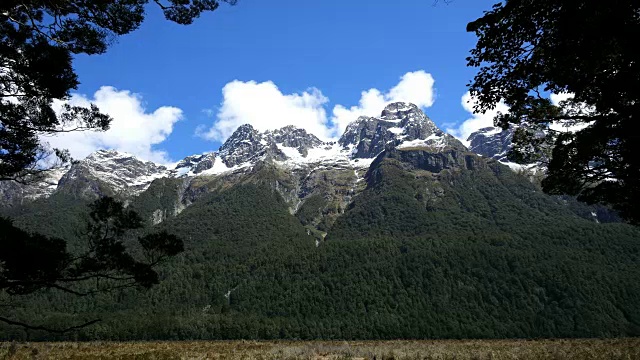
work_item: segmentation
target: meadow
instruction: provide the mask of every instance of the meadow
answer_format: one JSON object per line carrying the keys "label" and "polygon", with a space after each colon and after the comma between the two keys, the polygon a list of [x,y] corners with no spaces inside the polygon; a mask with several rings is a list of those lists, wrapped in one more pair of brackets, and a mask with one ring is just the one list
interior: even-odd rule
{"label": "meadow", "polygon": [[402,359],[475,360],[538,359],[625,360],[640,359],[640,338],[625,338],[621,339],[559,339],[537,340],[462,340],[370,341],[186,341],[164,342],[84,342],[0,343],[0,359],[187,359],[318,359],[374,359],[379,360]]}

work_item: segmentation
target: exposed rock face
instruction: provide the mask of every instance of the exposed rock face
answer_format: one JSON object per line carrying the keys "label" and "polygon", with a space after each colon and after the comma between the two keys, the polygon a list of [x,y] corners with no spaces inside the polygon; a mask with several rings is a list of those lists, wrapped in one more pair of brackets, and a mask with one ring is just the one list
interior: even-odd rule
{"label": "exposed rock face", "polygon": [[[186,178],[183,193],[175,202],[186,207],[200,196],[220,187],[222,183],[234,183],[247,176],[255,181],[262,180],[257,176],[249,176],[272,166],[281,167],[286,170],[272,172],[280,178],[273,185],[291,205],[293,213],[305,203],[308,197],[320,195],[326,202],[326,213],[339,213],[364,184],[363,177],[375,157],[386,149],[420,150],[438,153],[450,150],[466,150],[457,139],[441,131],[416,105],[398,102],[390,104],[383,110],[380,117],[361,117],[349,125],[338,142],[324,142],[314,135],[293,126],[286,126],[280,129],[260,132],[248,124],[240,126],[216,152],[188,156],[176,164],[173,169],[140,160],[131,155],[109,150],[98,151],[62,172],[54,179],[44,184],[29,188],[5,182],[0,184],[0,194],[3,204],[11,205],[41,196],[48,196],[57,191],[88,198],[106,195],[125,198],[137,195],[146,190],[153,180],[160,178]],[[195,179],[199,177],[207,178],[216,177],[222,179],[214,185],[208,180]],[[164,217],[154,214],[154,221]]]}
{"label": "exposed rock face", "polygon": [[[514,135],[517,129],[516,125],[513,125],[506,130],[496,127],[489,127],[483,128],[471,134],[467,140],[470,144],[469,150],[488,158],[492,158],[498,160],[499,162],[508,166],[514,170],[528,174],[532,182],[539,183],[546,170],[545,165],[537,162],[526,164],[515,163],[508,159],[508,154],[513,145],[512,143]],[[544,133],[540,133],[540,136],[544,136]]]}
{"label": "exposed rock face", "polygon": [[445,146],[465,147],[458,140],[440,130],[419,108],[413,104],[399,102],[390,104],[382,111],[381,117],[368,117],[362,116],[348,126],[345,132],[338,143],[344,147],[356,146],[353,155],[356,158],[371,158],[376,156],[386,149],[421,140],[439,140]]}
{"label": "exposed rock face", "polygon": [[[162,221],[168,216],[174,216],[205,194],[242,182],[260,182],[270,184],[290,205],[291,213],[301,214],[305,222],[320,229],[328,227],[335,218],[341,214],[355,196],[366,187],[365,174],[376,157],[396,159],[411,167],[436,173],[448,168],[477,166],[476,160],[458,140],[442,131],[414,104],[398,102],[387,105],[379,117],[361,117],[349,125],[338,142],[324,142],[314,135],[293,126],[286,126],[280,129],[260,132],[248,124],[240,126],[216,152],[188,156],[176,164],[173,169],[137,159],[131,155],[110,151],[99,151],[72,166],[61,178],[57,187],[48,185],[47,191],[39,192],[46,196],[58,191],[86,198],[108,195],[124,198],[136,196],[146,190],[155,179],[180,179],[180,185],[158,185],[178,187],[162,193],[172,198],[149,215],[154,224]],[[508,146],[507,140],[495,142],[488,136],[489,129],[484,129],[469,141],[482,153],[503,151],[502,147]],[[22,193],[5,185],[0,191],[4,203],[9,205],[24,197]]]}
{"label": "exposed rock face", "polygon": [[308,133],[304,130],[290,125],[277,130],[265,132],[265,137],[268,143],[280,144],[285,147],[296,148],[303,157],[307,156],[310,149],[317,147],[322,146],[324,143],[314,135]]}
{"label": "exposed rock face", "polygon": [[223,145],[219,148],[219,156],[227,167],[232,167],[264,155],[267,146],[266,142],[264,142],[261,134],[249,124],[245,124],[240,126]]}
{"label": "exposed rock face", "polygon": [[262,133],[259,132],[248,123],[239,127],[221,147],[219,151],[219,156],[227,167],[233,167],[248,162],[267,159],[279,161],[284,161],[289,158],[281,149],[281,147],[292,148],[296,149],[301,157],[307,157],[309,150],[325,144],[314,135],[307,133],[304,129],[300,129],[293,126],[288,126],[275,130]]}
{"label": "exposed rock face", "polygon": [[191,172],[194,174],[198,174],[203,172],[212,168],[215,162],[216,158],[216,153],[207,153],[205,154],[188,156],[182,160],[176,165],[175,170],[176,174],[184,172]]}
{"label": "exposed rock face", "polygon": [[297,181],[299,185],[296,196],[298,203],[295,209],[295,213],[305,225],[310,225],[321,231],[325,231],[332,225],[336,218],[344,212],[354,196],[362,191],[366,185],[364,179],[365,169],[357,169],[338,166],[334,167],[307,168],[305,172],[300,172]]}
{"label": "exposed rock face", "polygon": [[478,160],[478,156],[473,154],[467,153],[452,149],[436,153],[422,150],[409,151],[405,151],[398,149],[393,149],[382,154],[380,158],[387,158],[396,159],[406,164],[411,165],[413,169],[428,171],[434,173],[438,173],[446,169],[455,169],[457,168],[469,170],[473,170],[479,166],[484,166]]}
{"label": "exposed rock face", "polygon": [[125,154],[110,150],[99,150],[86,158],[72,165],[67,173],[59,180],[57,191],[63,191],[81,197],[92,198],[105,195],[117,195],[125,197],[135,195],[145,190],[154,179],[170,176],[170,172],[163,166],[150,162],[144,162],[129,154]]}
{"label": "exposed rock face", "polygon": [[485,157],[492,158],[502,161],[507,161],[507,153],[511,148],[514,131],[514,129],[512,128],[505,130],[495,127],[486,127],[475,132],[470,135],[467,140],[470,144],[469,149],[470,150]]}
{"label": "exposed rock face", "polygon": [[14,181],[0,181],[0,206],[11,206],[20,205],[42,197],[48,197],[57,189],[59,180],[69,170],[69,166],[50,170],[42,174],[42,177],[29,183],[25,184]]}
{"label": "exposed rock face", "polygon": [[487,167],[486,161],[477,155],[472,153],[454,148],[449,148],[442,151],[436,152],[426,149],[413,149],[407,150],[399,148],[395,148],[384,151],[376,158],[367,172],[365,177],[369,183],[375,183],[383,176],[380,164],[386,161],[393,160],[405,171],[425,171],[429,173],[438,175],[444,170],[452,170],[456,171],[463,170],[472,170],[482,169]]}
{"label": "exposed rock face", "polygon": [[[98,151],[68,168],[51,173],[46,182],[26,186],[10,182],[0,182],[0,206],[13,206],[58,192],[80,198],[90,199],[106,195],[119,197],[139,206],[143,203],[142,210],[150,222],[156,224],[175,216],[205,195],[244,183],[260,183],[276,190],[289,205],[290,212],[298,217],[318,241],[322,241],[323,235],[370,183],[384,177],[381,172],[396,167],[417,176],[439,178],[444,170],[459,171],[474,171],[487,166],[487,161],[474,154],[495,159],[519,171],[523,170],[522,166],[506,162],[506,155],[511,146],[513,131],[490,127],[479,130],[468,137],[471,152],[458,140],[442,131],[414,104],[392,103],[385,107],[380,117],[361,117],[348,125],[338,142],[324,142],[314,135],[293,126],[262,132],[249,125],[241,125],[216,152],[187,156],[171,169],[149,162],[142,161],[131,155],[109,150]],[[435,184],[423,196],[434,203],[440,200],[443,190]],[[510,171],[503,167],[497,166],[498,171]]]}

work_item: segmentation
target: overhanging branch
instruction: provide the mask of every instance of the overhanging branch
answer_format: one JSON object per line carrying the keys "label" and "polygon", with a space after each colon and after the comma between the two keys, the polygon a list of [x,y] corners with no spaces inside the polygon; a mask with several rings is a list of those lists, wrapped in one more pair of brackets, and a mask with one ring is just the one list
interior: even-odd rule
{"label": "overhanging branch", "polygon": [[38,330],[45,331],[53,333],[62,334],[71,331],[80,329],[94,324],[101,321],[101,319],[95,319],[82,324],[63,329],[55,329],[44,326],[36,325],[32,325],[22,322],[13,320],[0,316],[0,321],[10,325],[19,326],[29,330]]}

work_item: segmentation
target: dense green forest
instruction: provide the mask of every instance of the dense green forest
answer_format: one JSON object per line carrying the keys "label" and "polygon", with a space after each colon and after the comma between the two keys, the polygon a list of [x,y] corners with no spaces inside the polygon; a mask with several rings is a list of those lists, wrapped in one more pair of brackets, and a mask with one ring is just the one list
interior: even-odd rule
{"label": "dense green forest", "polygon": [[[640,336],[640,230],[621,223],[598,224],[580,217],[559,199],[545,195],[528,180],[496,162],[481,161],[472,166],[451,168],[434,173],[410,165],[399,152],[392,152],[372,165],[367,175],[367,187],[335,222],[320,245],[305,226],[323,200],[314,196],[296,217],[279,194],[265,183],[240,183],[206,194],[180,213],[156,226],[183,237],[186,251],[160,268],[162,283],[148,291],[124,290],[80,298],[59,292],[42,292],[31,296],[1,300],[18,302],[10,311],[14,319],[60,327],[99,317],[104,321],[72,333],[57,335],[0,325],[0,339],[107,339],[118,340],[163,339],[342,339],[555,337]],[[65,194],[59,194],[10,211],[18,225],[70,239],[77,238],[86,204]],[[148,217],[154,209],[171,207],[166,197],[175,192],[179,180],[159,180],[129,205]]]}

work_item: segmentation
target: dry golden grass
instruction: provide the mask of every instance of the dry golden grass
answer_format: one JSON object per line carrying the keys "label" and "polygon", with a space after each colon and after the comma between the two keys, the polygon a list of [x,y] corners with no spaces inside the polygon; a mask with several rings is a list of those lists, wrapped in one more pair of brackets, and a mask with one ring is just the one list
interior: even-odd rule
{"label": "dry golden grass", "polygon": [[18,343],[0,343],[0,359],[259,359],[378,359],[454,359],[458,360],[547,359],[578,359],[582,360],[601,359],[627,360],[640,359],[640,338],[621,339],[521,340],[455,340],[421,341],[188,341],[166,342],[102,342]]}

